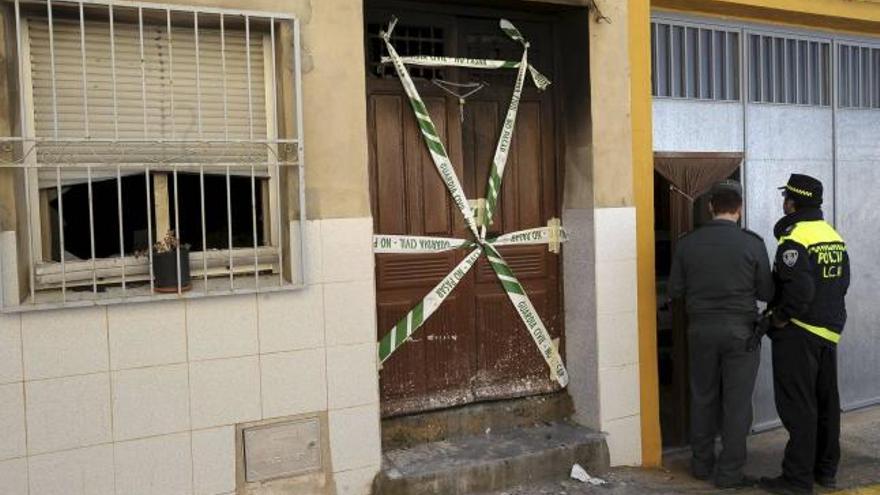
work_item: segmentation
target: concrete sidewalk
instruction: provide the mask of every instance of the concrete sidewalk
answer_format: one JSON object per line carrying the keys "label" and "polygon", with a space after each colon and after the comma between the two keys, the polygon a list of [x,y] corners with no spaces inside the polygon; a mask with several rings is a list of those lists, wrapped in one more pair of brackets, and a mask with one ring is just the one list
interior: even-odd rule
{"label": "concrete sidewalk", "polygon": [[[609,484],[598,487],[591,486],[572,480],[560,480],[519,487],[501,492],[495,495],[578,495],[585,494],[608,495],[665,494],[685,493],[690,494],[716,493],[720,491],[710,484],[693,479],[688,473],[689,450],[664,455],[664,469],[616,468],[602,476]],[[820,490],[817,486],[817,493],[864,494],[880,495],[880,406],[844,414],[842,421],[841,439],[842,459],[838,479],[839,487],[838,491]],[[749,458],[746,473],[756,476],[775,476],[779,474],[781,460],[788,433],[781,428],[752,436],[749,442]],[[727,493],[748,494],[766,493],[758,489],[747,490],[727,491]]]}

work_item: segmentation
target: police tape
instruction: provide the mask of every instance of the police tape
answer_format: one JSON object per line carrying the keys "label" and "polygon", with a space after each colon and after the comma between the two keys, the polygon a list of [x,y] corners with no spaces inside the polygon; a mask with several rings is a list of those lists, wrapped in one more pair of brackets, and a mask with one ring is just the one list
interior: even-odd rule
{"label": "police tape", "polygon": [[[444,237],[380,234],[375,234],[373,238],[373,252],[379,254],[427,254],[444,252],[473,247],[478,244],[473,241],[464,239]],[[539,227],[506,234],[485,240],[483,244],[489,244],[494,246],[533,245],[549,244],[553,242],[567,242],[569,233],[563,228],[557,228],[554,239],[554,227]]]}
{"label": "police tape", "polygon": [[487,244],[485,247],[489,263],[499,279],[509,299],[513,305],[548,366],[552,375],[563,388],[568,384],[568,375],[559,353],[535,308],[527,296],[523,287],[513,273],[499,252],[492,246]]}
{"label": "police tape", "polygon": [[[547,242],[552,245],[559,242],[563,236],[561,227],[545,227],[502,235],[490,241],[485,239],[487,219],[478,233],[473,213],[443,144],[403,61],[389,40],[397,21],[396,17],[391,22],[387,31],[381,33],[391,60],[409,98],[423,137],[436,168],[477,241],[419,236],[375,236],[374,243],[375,252],[406,252],[410,253],[441,252],[467,246],[469,242],[476,247],[454,270],[443,279],[380,340],[378,350],[380,363],[384,363],[436,310],[475,264],[484,249],[488,252],[489,262],[555,379],[564,388],[568,382],[568,375],[558,351],[524,289],[493,245],[532,244]],[[510,38],[523,44],[523,57],[517,66],[519,70],[512,98],[497,147],[487,189],[487,214],[497,204],[523,86],[526,68],[530,68],[528,61],[528,43],[509,21],[501,20],[500,27]],[[543,87],[550,83],[541,75]],[[535,81],[537,71],[532,70],[532,76]]]}
{"label": "police tape", "polygon": [[417,90],[407,70],[390,41],[390,37],[397,22],[397,18],[393,18],[387,30],[380,33],[404,89],[407,95],[433,162],[440,176],[450,193],[454,202],[461,212],[475,237],[479,237],[471,206],[457,177],[453,166],[426,107]]}
{"label": "police tape", "polygon": [[379,343],[379,357],[380,363],[384,363],[396,349],[403,345],[418,328],[431,316],[476,263],[482,251],[482,247],[478,246],[467,256],[445,277],[417,304],[386,333]]}

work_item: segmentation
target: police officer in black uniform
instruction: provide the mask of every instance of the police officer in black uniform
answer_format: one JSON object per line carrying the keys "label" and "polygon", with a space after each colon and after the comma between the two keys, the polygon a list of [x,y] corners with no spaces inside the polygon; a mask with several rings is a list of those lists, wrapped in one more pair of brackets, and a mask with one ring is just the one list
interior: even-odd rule
{"label": "police officer in black uniform", "polygon": [[783,189],[785,216],[775,225],[774,234],[778,241],[774,272],[777,294],[771,306],[773,328],[768,335],[772,340],[772,352],[775,398],[777,411],[790,437],[785,450],[781,477],[761,479],[761,486],[774,493],[785,494],[813,493],[813,483],[834,488],[840,455],[839,441],[840,409],[837,379],[837,345],[846,320],[845,297],[850,281],[849,259],[843,238],[823,219],[822,206],[823,187],[821,182],[807,175],[793,174]]}
{"label": "police officer in black uniform", "polygon": [[[707,480],[714,476],[715,485],[720,488],[752,487],[757,480],[744,475],[742,471],[746,461],[746,439],[752,423],[751,399],[760,359],[758,350],[747,345],[753,331],[757,310],[756,300],[770,301],[774,292],[769,260],[765,244],[759,236],[738,226],[742,211],[742,188],[737,181],[727,180],[716,184],[711,190],[710,209],[714,220],[678,240],[669,281],[670,296],[674,299],[684,298],[688,317],[689,361],[690,365],[692,473],[697,478]],[[716,463],[715,440],[720,428],[723,449]]]}

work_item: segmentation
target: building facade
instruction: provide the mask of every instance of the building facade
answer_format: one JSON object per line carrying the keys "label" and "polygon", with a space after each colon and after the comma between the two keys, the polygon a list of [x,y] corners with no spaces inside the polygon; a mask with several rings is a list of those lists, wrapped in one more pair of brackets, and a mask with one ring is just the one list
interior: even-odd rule
{"label": "building facade", "polygon": [[[382,419],[495,400],[559,393],[572,397],[575,421],[604,433],[614,465],[658,465],[661,451],[658,357],[654,153],[740,153],[748,198],[747,225],[767,237],[777,198],[764,192],[802,164],[834,187],[832,210],[853,251],[854,273],[868,273],[869,237],[853,234],[873,220],[849,190],[867,182],[877,150],[871,133],[880,63],[872,44],[880,30],[880,4],[864,1],[681,0],[468,2],[325,0],[194,1],[170,3],[3,1],[0,92],[0,258],[3,313],[0,322],[0,481],[9,494],[92,494],[369,493],[382,459]],[[466,227],[431,162],[399,80],[385,62],[381,34],[393,16],[399,19],[392,41],[401,54],[516,59],[523,50],[498,30],[498,18],[508,18],[530,42],[529,60],[554,83],[543,93],[526,83],[496,222],[490,235],[544,226],[558,217],[570,235],[559,255],[538,244],[502,250],[566,361],[570,382],[559,390],[484,258],[422,329],[380,366],[376,342],[462,259],[459,251],[417,256],[373,253],[373,234],[465,237]],[[483,197],[494,144],[510,98],[514,73],[419,67],[411,72],[469,200]],[[878,394],[857,373],[873,366],[870,297],[874,276],[856,276],[845,352],[860,356],[842,367],[842,389],[848,405],[871,402]],[[770,59],[766,77],[748,78],[752,45],[804,61],[803,79]],[[483,85],[463,103],[431,82]],[[765,378],[755,398],[760,422],[773,422]],[[728,69],[673,72],[705,54]],[[709,55],[702,41],[718,34],[725,48]]]}

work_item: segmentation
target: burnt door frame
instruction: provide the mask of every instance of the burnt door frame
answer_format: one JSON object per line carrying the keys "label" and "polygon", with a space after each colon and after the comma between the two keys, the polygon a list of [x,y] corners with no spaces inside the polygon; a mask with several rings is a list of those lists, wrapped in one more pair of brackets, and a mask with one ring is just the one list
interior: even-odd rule
{"label": "burnt door frame", "polygon": [[[400,18],[400,25],[424,23],[443,26],[446,55],[465,56],[462,51],[464,42],[461,27],[470,22],[484,22],[504,17],[521,24],[532,23],[547,25],[547,46],[544,50],[553,57],[551,67],[539,67],[553,79],[553,74],[559,74],[557,53],[559,44],[554,26],[558,20],[557,15],[537,14],[488,8],[460,8],[408,2],[370,2],[365,9],[365,24],[386,24],[394,13]],[[562,130],[563,115],[560,97],[545,96],[547,100],[541,107],[541,122],[549,121],[550,136],[555,142],[551,153],[541,152],[541,175],[549,179],[551,195],[540,192],[548,216],[561,216],[564,141]],[[370,142],[370,192],[374,218],[378,218],[378,166],[376,162],[375,113],[372,101],[376,95],[400,95],[402,91],[398,77],[381,78],[367,75],[368,127],[371,131]],[[448,141],[450,158],[458,171],[465,167],[462,154],[464,134],[461,123],[455,122],[458,118],[458,102],[446,94],[446,109],[449,130]],[[564,356],[564,330],[562,262],[561,256],[554,256],[546,261],[556,276],[552,277],[553,290],[547,289],[557,296],[547,304],[553,304],[561,350]],[[503,397],[492,395],[491,387],[486,387],[484,394],[479,387],[471,385],[468,389],[436,394],[430,398],[441,407],[447,407]],[[480,268],[479,264],[461,283],[456,291],[476,300]],[[472,180],[465,171],[460,177],[470,199],[485,196],[485,178]],[[421,409],[412,404],[398,404],[389,408],[383,395],[383,417],[417,412]],[[445,95],[432,84],[414,78],[420,93],[427,102]],[[472,338],[477,339],[476,304],[459,301],[458,311],[464,311],[474,327]],[[459,212],[452,211],[455,237],[468,237],[468,232]],[[467,73],[465,69],[443,68],[442,79],[461,82]],[[502,96],[503,113],[506,111],[512,88],[512,84],[508,87],[494,89]],[[519,395],[534,395],[555,390],[552,385],[538,390],[526,390]],[[469,369],[472,375],[478,370],[476,343]],[[380,261],[377,257],[377,306],[382,282],[379,277]],[[456,252],[451,255],[450,268],[467,253]],[[369,69],[371,57],[368,32],[366,60]],[[564,93],[560,89],[562,81],[553,80],[559,96]],[[533,98],[534,89],[527,80],[527,93]],[[387,330],[380,320],[379,334]],[[529,289],[528,277],[521,282]],[[407,104],[402,112],[412,112]],[[510,71],[511,82],[516,71]],[[508,168],[507,173],[514,173],[515,169]],[[546,147],[542,139],[541,150]],[[408,207],[404,198],[402,204]]]}

